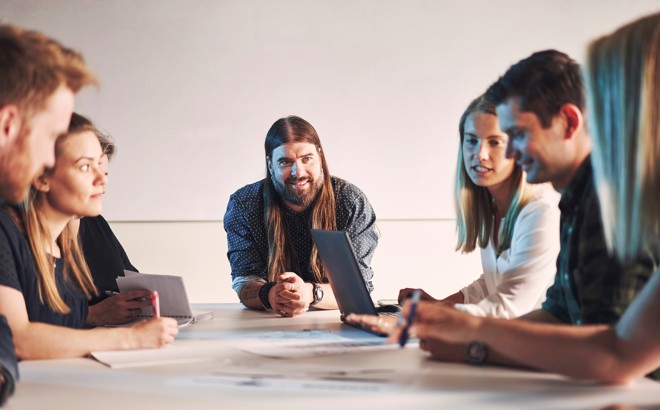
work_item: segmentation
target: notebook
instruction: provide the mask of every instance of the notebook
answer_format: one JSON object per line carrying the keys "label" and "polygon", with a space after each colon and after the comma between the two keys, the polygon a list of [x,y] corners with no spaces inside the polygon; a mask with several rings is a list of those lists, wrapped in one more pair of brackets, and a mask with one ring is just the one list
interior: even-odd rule
{"label": "notebook", "polygon": [[375,307],[360,270],[358,261],[348,234],[343,231],[329,231],[312,229],[311,234],[319,253],[324,268],[338,305],[341,315],[341,320],[350,325],[384,337],[385,334],[374,332],[367,327],[346,322],[345,317],[352,313],[374,315],[396,315],[400,309],[397,305],[390,305]]}
{"label": "notebook", "polygon": [[[117,277],[116,281],[120,292],[125,292],[133,290],[141,290],[158,291],[160,303],[161,316],[166,317],[170,317],[176,319],[179,327],[185,326],[196,323],[204,319],[208,319],[213,317],[213,311],[193,311],[190,306],[182,277],[173,275],[151,274],[146,274],[124,270],[125,277]],[[141,308],[141,313],[135,317],[139,318],[149,318],[153,317],[153,308],[149,306]]]}

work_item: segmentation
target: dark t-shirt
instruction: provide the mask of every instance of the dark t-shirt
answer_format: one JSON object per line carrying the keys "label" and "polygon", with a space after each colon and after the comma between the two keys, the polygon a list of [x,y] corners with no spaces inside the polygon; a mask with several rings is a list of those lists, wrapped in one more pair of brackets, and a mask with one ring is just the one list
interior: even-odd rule
{"label": "dark t-shirt", "polygon": [[0,285],[16,289],[22,293],[25,301],[28,317],[31,322],[40,322],[74,328],[83,328],[88,312],[88,303],[85,295],[79,287],[71,281],[64,281],[63,262],[60,258],[54,260],[56,285],[62,298],[70,309],[68,314],[55,313],[49,306],[40,301],[35,263],[29,244],[25,236],[5,209],[0,209]]}
{"label": "dark t-shirt", "polygon": [[85,217],[80,220],[79,239],[86,261],[89,267],[96,287],[99,292],[99,296],[93,297],[89,304],[93,305],[107,298],[104,291],[118,291],[116,280],[117,276],[124,276],[124,270],[138,271],[131,263],[124,250],[105,219],[100,215],[96,217]]}

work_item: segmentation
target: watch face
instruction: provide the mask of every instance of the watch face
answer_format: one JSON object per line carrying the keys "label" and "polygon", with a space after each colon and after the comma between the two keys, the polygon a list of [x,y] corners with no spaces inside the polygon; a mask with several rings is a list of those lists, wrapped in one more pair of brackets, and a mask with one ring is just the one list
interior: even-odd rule
{"label": "watch face", "polygon": [[467,345],[466,351],[468,362],[474,364],[483,364],[486,360],[487,352],[487,348],[484,344],[477,342],[472,342]]}
{"label": "watch face", "polygon": [[314,284],[314,303],[317,303],[321,301],[324,295],[324,293],[322,288],[320,285]]}

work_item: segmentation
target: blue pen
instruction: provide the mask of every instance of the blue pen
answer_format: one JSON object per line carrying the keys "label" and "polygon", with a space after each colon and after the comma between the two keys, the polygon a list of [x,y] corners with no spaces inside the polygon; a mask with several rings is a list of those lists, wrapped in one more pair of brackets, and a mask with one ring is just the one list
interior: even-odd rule
{"label": "blue pen", "polygon": [[[402,330],[399,340],[399,344],[402,349],[405,346],[409,338],[409,329],[413,322],[415,318],[417,307],[421,297],[421,289],[416,289],[413,293],[411,299],[411,308],[408,315],[405,325]],[[403,320],[402,316],[399,316],[400,323]]]}

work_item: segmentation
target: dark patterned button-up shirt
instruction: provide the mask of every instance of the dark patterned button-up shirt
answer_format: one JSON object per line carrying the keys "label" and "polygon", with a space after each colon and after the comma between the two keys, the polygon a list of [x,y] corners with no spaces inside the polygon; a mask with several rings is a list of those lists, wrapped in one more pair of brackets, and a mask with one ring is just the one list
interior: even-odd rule
{"label": "dark patterned button-up shirt", "polygon": [[[255,280],[267,280],[268,252],[267,230],[264,221],[264,207],[263,192],[265,179],[239,189],[231,196],[224,218],[224,227],[227,234],[228,248],[227,256],[230,262],[233,288],[238,294],[246,283]],[[366,284],[369,290],[373,289],[372,281],[373,273],[370,264],[379,239],[376,227],[376,215],[365,195],[356,186],[333,176],[332,181],[336,203],[337,229],[347,232],[351,240]],[[309,263],[313,244],[310,232],[312,205],[298,214],[285,207],[283,212],[287,226],[288,234],[298,258],[298,266],[290,266],[288,270],[296,273],[306,282],[314,282],[314,276]]]}
{"label": "dark patterned button-up shirt", "polygon": [[543,308],[563,322],[575,324],[616,323],[655,270],[657,259],[651,254],[642,255],[636,260],[630,263],[623,264],[613,255],[608,254],[597,195],[593,180],[591,162],[589,156],[581,166],[562,196],[559,206],[561,211],[560,234],[561,249],[557,261],[557,271],[554,283],[548,290]]}

